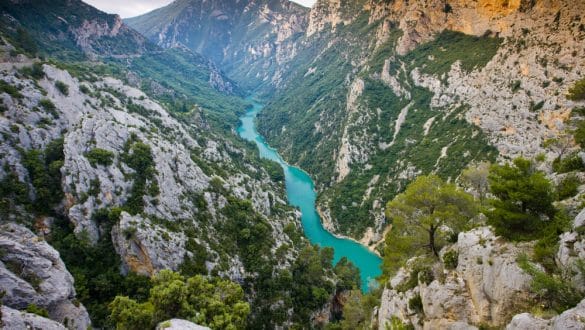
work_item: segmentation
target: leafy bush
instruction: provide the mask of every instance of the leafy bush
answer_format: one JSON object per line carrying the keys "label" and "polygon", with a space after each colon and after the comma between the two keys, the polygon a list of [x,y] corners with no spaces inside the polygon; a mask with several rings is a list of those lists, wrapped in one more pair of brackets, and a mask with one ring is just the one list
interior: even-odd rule
{"label": "leafy bush", "polygon": [[555,159],[552,164],[553,170],[558,173],[566,173],[574,171],[579,171],[585,169],[585,166],[580,156],[576,152],[561,159],[559,158]]}
{"label": "leafy bush", "polygon": [[26,76],[33,78],[35,80],[39,80],[45,77],[45,73],[43,69],[42,63],[38,62],[34,62],[30,67],[24,67],[19,71]]}
{"label": "leafy bush", "polygon": [[552,204],[554,197],[554,190],[550,182],[541,171],[536,171],[530,161],[522,158],[515,159],[513,164],[495,165],[491,167],[489,177],[491,192],[496,198],[491,201],[492,209],[486,212],[488,217],[488,223],[495,227],[497,234],[513,240],[530,240],[540,237],[547,223],[542,218],[552,219],[556,211]]}
{"label": "leafy bush", "polygon": [[208,326],[214,329],[240,329],[245,326],[247,316],[250,312],[250,305],[244,301],[244,292],[238,284],[230,281],[217,278],[208,278],[198,275],[187,279],[181,275],[168,270],[162,270],[152,280],[154,285],[150,291],[147,301],[141,303],[124,296],[117,296],[110,305],[111,312],[110,316],[118,329],[140,329],[151,328],[160,322],[173,318],[185,318],[204,326]]}
{"label": "leafy bush", "polygon": [[581,184],[578,178],[575,174],[570,174],[560,181],[556,188],[557,200],[563,200],[568,198],[573,197],[578,193],[578,188]]}
{"label": "leafy bush", "polygon": [[585,78],[583,78],[575,83],[569,90],[569,95],[568,93],[567,97],[569,100],[578,101],[585,100]]}
{"label": "leafy bush", "polygon": [[556,311],[557,313],[561,313],[566,310],[574,307],[585,297],[585,293],[580,289],[574,286],[570,279],[564,277],[558,274],[549,274],[540,270],[533,264],[529,262],[526,256],[521,256],[518,261],[519,266],[532,277],[531,287],[531,291],[538,296],[537,298],[541,304]]}
{"label": "leafy bush", "polygon": [[26,309],[26,312],[31,313],[38,315],[42,317],[48,318],[49,316],[49,314],[47,310],[34,304],[29,304]]}
{"label": "leafy bush", "polygon": [[64,158],[63,149],[63,138],[51,141],[44,151],[34,149],[26,151],[22,151],[22,162],[24,166],[28,171],[29,176],[35,191],[34,207],[37,212],[45,214],[50,214],[52,206],[60,202],[64,196],[61,187],[61,174],[60,170],[63,165]]}
{"label": "leafy bush", "polygon": [[116,295],[122,295],[141,300],[146,299],[151,285],[149,278],[130,273],[126,276],[120,275],[121,260],[114,248],[110,235],[112,226],[118,221],[121,211],[117,209],[100,209],[95,212],[93,219],[100,227],[103,234],[96,244],[91,244],[86,232],[75,235],[72,226],[67,219],[58,218],[52,228],[49,242],[59,253],[75,280],[74,284],[78,299],[84,304],[92,318],[92,325],[97,328],[114,328],[108,322],[107,318],[109,314],[107,306],[113,300]]}
{"label": "leafy bush", "polygon": [[53,102],[48,99],[40,99],[38,105],[40,106],[44,109],[55,118],[57,118],[59,117],[59,113],[57,111],[56,107]]}
{"label": "leafy bush", "polygon": [[97,164],[105,166],[109,166],[113,164],[114,153],[108,150],[103,149],[99,148],[95,148],[84,154],[86,155],[85,156],[89,161],[91,165],[95,167],[96,165]]}
{"label": "leafy bush", "polygon": [[409,308],[417,313],[424,313],[424,309],[421,296],[419,295],[421,294],[417,294],[408,301],[408,306]]}
{"label": "leafy bush", "polygon": [[457,267],[458,263],[458,252],[454,250],[448,250],[443,256],[443,262],[445,266],[445,268],[450,269],[454,269]]}
{"label": "leafy bush", "polygon": [[65,96],[68,96],[69,94],[69,86],[63,82],[61,81],[57,81],[55,82],[55,86],[59,91],[59,92]]}
{"label": "leafy bush", "polygon": [[155,180],[156,169],[150,146],[140,141],[136,135],[132,135],[126,143],[124,147],[124,152],[121,156],[122,160],[131,168],[136,172],[132,176],[134,180],[130,195],[124,207],[127,212],[133,215],[137,214],[143,211],[144,205],[144,197],[148,191],[153,191],[147,187],[147,181],[150,180],[151,185],[156,184]]}
{"label": "leafy bush", "polygon": [[17,99],[22,99],[24,96],[20,93],[18,89],[12,85],[8,83],[3,80],[0,80],[0,93],[4,92],[8,94]]}
{"label": "leafy bush", "polygon": [[408,278],[406,281],[400,284],[394,289],[399,292],[405,292],[414,288],[420,283],[430,284],[434,279],[434,277],[431,269],[428,265],[430,262],[430,260],[420,259],[417,263],[413,265]]}

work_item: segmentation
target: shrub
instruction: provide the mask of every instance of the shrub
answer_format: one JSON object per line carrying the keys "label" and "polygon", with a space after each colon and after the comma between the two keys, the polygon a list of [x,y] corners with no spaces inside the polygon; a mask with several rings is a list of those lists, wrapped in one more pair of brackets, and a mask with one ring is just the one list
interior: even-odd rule
{"label": "shrub", "polygon": [[48,99],[41,99],[38,104],[48,113],[52,115],[55,118],[59,118],[59,114],[57,111],[56,107],[53,102]]}
{"label": "shrub", "polygon": [[445,268],[450,269],[454,269],[457,267],[458,263],[458,252],[454,250],[448,250],[443,256],[443,262],[445,266]]}
{"label": "shrub", "polygon": [[561,159],[555,159],[552,164],[553,170],[558,173],[566,173],[574,171],[578,171],[584,169],[585,167],[581,158],[577,153],[573,153]]}
{"label": "shrub", "polygon": [[84,84],[81,84],[79,88],[82,93],[86,94],[90,94],[91,92],[89,88]]}
{"label": "shrub", "polygon": [[556,188],[557,200],[563,200],[568,198],[573,197],[578,193],[578,189],[580,182],[576,175],[570,174],[558,183]]}
{"label": "shrub", "polygon": [[97,164],[105,166],[109,166],[113,164],[114,153],[108,150],[103,149],[99,148],[95,148],[84,154],[86,158],[87,158],[91,165],[95,167],[96,165]]}
{"label": "shrub", "polygon": [[49,314],[47,310],[34,304],[29,304],[26,309],[26,312],[31,313],[38,315],[42,317],[48,318],[49,316]]}
{"label": "shrub", "polygon": [[59,91],[59,92],[65,96],[68,96],[69,94],[69,86],[63,82],[61,81],[57,81],[55,82],[55,86]]}
{"label": "shrub", "polygon": [[409,308],[417,313],[424,313],[424,309],[422,301],[420,294],[418,294],[408,300],[408,306]]}
{"label": "shrub", "polygon": [[585,100],[585,78],[583,78],[575,83],[569,90],[567,97],[570,100],[576,101],[580,101]]}
{"label": "shrub", "polygon": [[540,237],[547,222],[541,219],[546,218],[552,219],[557,211],[552,204],[554,197],[554,190],[550,182],[541,171],[536,171],[531,161],[521,158],[515,159],[513,165],[495,165],[491,167],[489,177],[491,193],[497,198],[491,201],[492,209],[486,212],[489,224],[495,227],[497,234],[513,240],[529,240]]}
{"label": "shrub", "polygon": [[26,76],[33,78],[34,80],[38,80],[43,78],[45,77],[45,73],[43,69],[42,64],[39,62],[35,62],[29,67],[23,67],[20,72]]}
{"label": "shrub", "polygon": [[521,256],[518,261],[519,266],[532,277],[531,290],[536,295],[539,302],[548,308],[555,310],[558,314],[577,305],[582,300],[585,295],[583,291],[578,289],[572,284],[571,280],[557,274],[549,274],[543,271],[539,270],[536,266],[529,262],[526,256]]}
{"label": "shrub", "polygon": [[118,329],[140,329],[151,328],[158,323],[171,318],[180,317],[190,319],[202,325],[217,329],[239,329],[244,328],[247,316],[250,312],[250,305],[244,301],[244,293],[240,285],[230,281],[217,278],[209,278],[198,275],[187,279],[181,275],[167,270],[162,270],[152,280],[154,285],[146,302],[141,303],[124,296],[117,296],[109,306],[111,313],[110,317]]}
{"label": "shrub", "polygon": [[0,93],[4,92],[17,99],[21,99],[24,97],[19,91],[16,87],[2,80],[0,80]]}

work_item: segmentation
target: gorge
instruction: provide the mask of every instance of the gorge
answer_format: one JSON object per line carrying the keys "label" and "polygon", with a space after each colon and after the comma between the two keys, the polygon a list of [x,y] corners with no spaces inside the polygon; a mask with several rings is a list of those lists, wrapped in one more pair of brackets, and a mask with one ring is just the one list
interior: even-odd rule
{"label": "gorge", "polygon": [[289,204],[298,208],[301,212],[301,220],[305,236],[313,243],[325,247],[330,247],[334,249],[333,264],[337,263],[343,256],[354,264],[360,270],[362,289],[366,293],[369,289],[369,285],[376,286],[375,280],[381,273],[380,265],[381,259],[359,243],[345,238],[336,237],[324,229],[316,209],[315,210],[316,195],[313,182],[307,173],[286,163],[278,153],[267,144],[265,140],[256,130],[255,121],[258,114],[263,109],[263,105],[252,99],[252,108],[245,113],[241,118],[242,125],[238,128],[239,135],[244,139],[255,143],[259,149],[261,157],[277,162],[283,168],[288,200]]}
{"label": "gorge", "polygon": [[311,9],[286,0],[178,0],[144,15],[126,19],[107,14],[79,0],[0,0],[0,328],[95,329],[331,329],[585,329],[585,49],[585,2],[578,0],[317,0]]}

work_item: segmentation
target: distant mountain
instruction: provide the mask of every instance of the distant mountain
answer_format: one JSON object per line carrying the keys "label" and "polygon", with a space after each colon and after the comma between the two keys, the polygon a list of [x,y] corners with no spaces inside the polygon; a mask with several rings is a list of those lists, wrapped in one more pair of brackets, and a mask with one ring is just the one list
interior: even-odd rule
{"label": "distant mountain", "polygon": [[125,20],[127,24],[143,34],[158,45],[164,47],[183,45],[211,59],[232,78],[246,88],[254,88],[260,85],[274,83],[278,84],[282,71],[286,69],[286,63],[297,53],[297,45],[295,41],[303,35],[306,28],[308,9],[287,0],[224,0],[212,1],[190,0],[180,0],[141,16]]}
{"label": "distant mountain", "polygon": [[79,58],[77,51],[81,51],[90,58],[98,56],[126,56],[140,54],[157,49],[154,45],[150,43],[140,34],[124,24],[119,16],[104,13],[80,1],[66,0],[47,1],[39,0],[7,0],[0,3],[0,31],[10,36],[17,36],[19,28],[26,29],[39,44],[41,50],[54,56]]}

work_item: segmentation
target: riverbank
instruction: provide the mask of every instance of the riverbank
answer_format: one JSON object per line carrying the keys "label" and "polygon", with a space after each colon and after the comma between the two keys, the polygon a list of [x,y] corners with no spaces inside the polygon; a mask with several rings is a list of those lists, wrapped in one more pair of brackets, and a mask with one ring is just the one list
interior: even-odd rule
{"label": "riverbank", "polygon": [[336,263],[343,258],[348,258],[360,271],[362,290],[366,293],[370,288],[371,281],[375,280],[381,273],[380,265],[382,261],[377,251],[371,250],[364,244],[356,240],[346,237],[341,237],[333,234],[324,227],[316,207],[317,194],[313,181],[306,171],[285,162],[275,149],[270,147],[263,137],[258,132],[255,125],[256,116],[263,108],[262,104],[250,99],[253,105],[240,119],[242,124],[237,131],[241,138],[255,143],[258,148],[261,157],[277,162],[283,169],[288,200],[288,204],[299,209],[301,213],[301,222],[304,234],[312,244],[334,248],[333,263]]}
{"label": "riverbank", "polygon": [[332,235],[340,239],[345,239],[350,240],[362,245],[370,251],[375,254],[379,257],[382,258],[382,257],[377,248],[383,241],[391,226],[387,226],[382,234],[382,238],[371,245],[367,243],[370,243],[374,239],[375,233],[371,227],[368,227],[363,237],[359,240],[351,237],[336,233],[335,231],[336,229],[334,224],[329,215],[324,212],[318,205],[316,208],[317,212],[322,222],[323,227]]}

